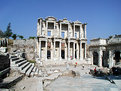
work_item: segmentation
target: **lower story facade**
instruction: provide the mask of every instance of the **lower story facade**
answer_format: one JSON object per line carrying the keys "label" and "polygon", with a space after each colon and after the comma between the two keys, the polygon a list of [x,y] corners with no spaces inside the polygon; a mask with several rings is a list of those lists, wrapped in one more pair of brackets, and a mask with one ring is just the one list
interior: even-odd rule
{"label": "lower story facade", "polygon": [[38,37],[37,48],[37,53],[38,55],[40,60],[43,61],[54,61],[69,60],[67,61],[72,60],[76,60],[80,61],[86,59],[86,44],[87,40],[83,40],[69,39],[56,38],[52,38]]}

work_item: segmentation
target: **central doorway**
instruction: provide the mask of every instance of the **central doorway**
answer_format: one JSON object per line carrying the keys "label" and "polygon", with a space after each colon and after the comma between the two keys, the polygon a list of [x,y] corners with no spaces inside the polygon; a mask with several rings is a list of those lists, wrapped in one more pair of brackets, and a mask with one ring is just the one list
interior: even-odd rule
{"label": "central doorway", "polygon": [[50,50],[47,50],[47,59],[51,59],[51,54]]}
{"label": "central doorway", "polygon": [[62,59],[65,59],[65,51],[63,50],[61,50],[61,55]]}

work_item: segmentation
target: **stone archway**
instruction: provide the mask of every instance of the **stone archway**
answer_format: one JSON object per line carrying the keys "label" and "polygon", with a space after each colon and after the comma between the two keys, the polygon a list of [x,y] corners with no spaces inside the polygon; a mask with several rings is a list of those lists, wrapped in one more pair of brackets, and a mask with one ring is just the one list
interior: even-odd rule
{"label": "stone archway", "polygon": [[98,60],[99,56],[97,52],[93,52],[93,65],[98,65]]}

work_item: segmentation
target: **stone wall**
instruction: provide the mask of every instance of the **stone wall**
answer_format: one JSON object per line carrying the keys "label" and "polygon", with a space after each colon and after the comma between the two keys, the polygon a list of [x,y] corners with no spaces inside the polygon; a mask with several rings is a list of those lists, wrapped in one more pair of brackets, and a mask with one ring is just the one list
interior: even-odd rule
{"label": "stone wall", "polygon": [[2,55],[0,52],[0,71],[1,71],[9,67],[10,67],[10,65],[9,56],[7,55]]}
{"label": "stone wall", "polygon": [[36,52],[36,39],[28,39],[26,40],[15,40],[13,41],[13,45],[10,46],[9,49],[10,47],[10,52],[12,52],[16,50],[19,50],[25,52],[25,53],[27,60],[35,60]]}

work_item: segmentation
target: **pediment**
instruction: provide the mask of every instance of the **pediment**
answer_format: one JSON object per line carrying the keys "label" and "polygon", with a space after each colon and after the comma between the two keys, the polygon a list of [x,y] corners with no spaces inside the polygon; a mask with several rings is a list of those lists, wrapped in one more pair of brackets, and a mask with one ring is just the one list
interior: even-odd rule
{"label": "pediment", "polygon": [[56,18],[54,17],[50,16],[45,19],[51,21],[56,21]]}

